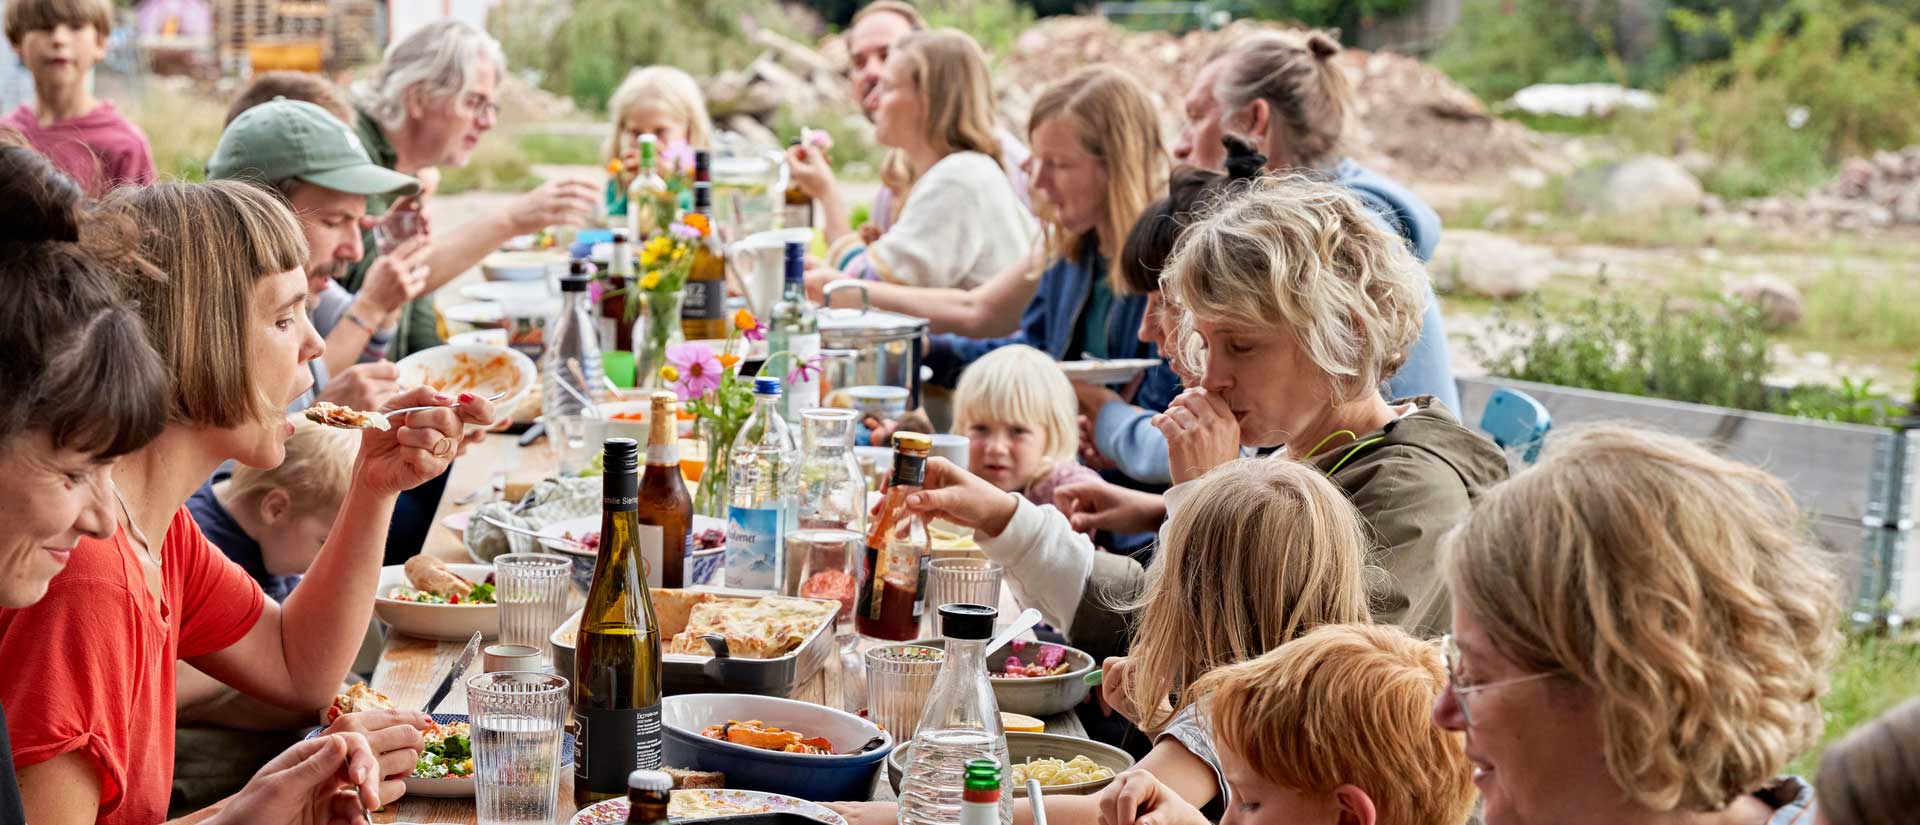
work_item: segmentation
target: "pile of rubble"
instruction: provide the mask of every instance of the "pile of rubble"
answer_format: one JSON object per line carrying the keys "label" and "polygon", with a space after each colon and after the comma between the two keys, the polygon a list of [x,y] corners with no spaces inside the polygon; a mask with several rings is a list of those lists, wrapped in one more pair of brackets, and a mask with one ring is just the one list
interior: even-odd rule
{"label": "pile of rubble", "polygon": [[1855,158],[1846,162],[1835,180],[1802,197],[1768,197],[1720,207],[1719,211],[1769,225],[1818,226],[1839,230],[1854,230],[1920,226],[1920,144],[1898,151],[1881,151],[1869,158]]}
{"label": "pile of rubble", "polygon": [[[1404,179],[1462,180],[1486,171],[1537,165],[1544,152],[1539,139],[1523,127],[1493,116],[1477,98],[1436,70],[1404,55],[1347,50],[1340,57],[1359,95],[1348,143],[1358,159],[1386,175]],[[1165,133],[1171,140],[1183,118],[1181,103],[1193,72],[1229,39],[1264,25],[1245,20],[1215,32],[1130,32],[1098,17],[1064,16],[1044,19],[1022,35],[1010,53],[1000,57],[995,68],[1002,116],[1012,129],[1022,131],[1032,101],[1045,85],[1086,64],[1114,64],[1144,83],[1159,99]],[[764,29],[754,36],[765,52],[744,69],[721,73],[704,84],[717,123],[752,138],[763,133],[783,108],[799,119],[858,116],[848,100],[845,44],[830,36],[816,50]]]}

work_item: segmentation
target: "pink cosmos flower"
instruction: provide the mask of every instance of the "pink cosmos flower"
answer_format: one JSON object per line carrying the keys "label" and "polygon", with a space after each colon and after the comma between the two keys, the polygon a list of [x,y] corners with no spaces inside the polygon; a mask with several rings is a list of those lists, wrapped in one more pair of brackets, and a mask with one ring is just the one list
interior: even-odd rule
{"label": "pink cosmos flower", "polygon": [[785,383],[789,385],[813,379],[821,373],[824,360],[824,356],[815,356],[811,358],[797,360],[785,379]]}
{"label": "pink cosmos flower", "polygon": [[673,387],[681,401],[687,401],[700,397],[719,386],[723,368],[717,356],[710,347],[698,343],[669,346],[666,356],[668,362],[678,370],[680,377]]}

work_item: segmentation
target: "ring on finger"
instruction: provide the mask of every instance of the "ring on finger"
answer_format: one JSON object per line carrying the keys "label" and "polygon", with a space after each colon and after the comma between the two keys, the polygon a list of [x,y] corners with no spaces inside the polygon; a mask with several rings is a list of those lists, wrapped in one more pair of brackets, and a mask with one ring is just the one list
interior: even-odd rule
{"label": "ring on finger", "polygon": [[454,448],[454,441],[450,438],[442,438],[432,447],[431,454],[436,457],[444,457],[450,454]]}

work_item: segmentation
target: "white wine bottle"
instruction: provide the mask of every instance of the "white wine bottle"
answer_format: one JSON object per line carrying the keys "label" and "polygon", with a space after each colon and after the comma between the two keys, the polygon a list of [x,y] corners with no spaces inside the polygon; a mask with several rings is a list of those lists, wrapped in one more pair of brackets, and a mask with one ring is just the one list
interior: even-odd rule
{"label": "white wine bottle", "polygon": [[578,807],[625,794],[632,771],[658,769],[662,762],[662,643],[643,564],[639,530],[638,444],[632,439],[616,438],[605,441],[603,511],[600,549],[578,632],[573,680],[573,699],[576,734],[574,797]]}

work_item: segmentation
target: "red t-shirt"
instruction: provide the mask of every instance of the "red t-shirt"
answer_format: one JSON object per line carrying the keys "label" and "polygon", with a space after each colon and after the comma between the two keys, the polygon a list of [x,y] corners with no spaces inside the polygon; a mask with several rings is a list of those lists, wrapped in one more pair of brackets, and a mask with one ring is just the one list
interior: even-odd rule
{"label": "red t-shirt", "polygon": [[175,727],[175,661],[214,653],[240,640],[258,620],[266,599],[256,583],[203,537],[185,508],[180,509],[161,543],[164,604],[153,602],[134,549],[120,533],[109,541],[83,540],[41,601],[25,609],[0,609],[0,662],[6,662],[0,693],[15,764],[22,769],[77,750],[96,766],[101,784],[100,824],[152,825],[166,819],[172,780]]}
{"label": "red t-shirt", "polygon": [[42,126],[30,106],[23,105],[0,119],[0,124],[17,129],[32,146],[83,187],[90,197],[98,198],[120,185],[149,185],[156,179],[156,172],[148,139],[138,127],[119,114],[110,101],[101,101],[99,106],[86,114]]}

